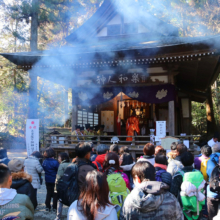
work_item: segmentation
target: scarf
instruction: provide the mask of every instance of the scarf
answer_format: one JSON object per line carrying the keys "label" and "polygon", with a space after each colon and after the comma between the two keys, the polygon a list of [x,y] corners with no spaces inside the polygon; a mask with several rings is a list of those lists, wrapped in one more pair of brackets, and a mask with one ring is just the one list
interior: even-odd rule
{"label": "scarf", "polygon": [[165,165],[156,163],[155,162],[154,167],[158,167],[164,170],[167,170],[167,165]]}

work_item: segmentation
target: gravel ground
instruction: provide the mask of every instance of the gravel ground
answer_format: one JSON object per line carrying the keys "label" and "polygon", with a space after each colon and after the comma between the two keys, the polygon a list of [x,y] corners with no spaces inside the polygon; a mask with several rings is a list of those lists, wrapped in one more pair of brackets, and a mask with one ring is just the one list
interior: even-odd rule
{"label": "gravel ground", "polygon": [[[45,205],[46,191],[46,187],[44,183],[43,184],[41,187],[41,189],[39,189],[37,194],[38,206],[36,210],[35,211],[34,220],[54,220],[56,216],[56,214],[51,212],[46,212],[45,209],[46,208]],[[68,207],[66,206],[64,206],[63,209],[62,218],[60,219],[65,220],[67,219],[67,217]],[[51,204],[52,206],[52,203]]]}

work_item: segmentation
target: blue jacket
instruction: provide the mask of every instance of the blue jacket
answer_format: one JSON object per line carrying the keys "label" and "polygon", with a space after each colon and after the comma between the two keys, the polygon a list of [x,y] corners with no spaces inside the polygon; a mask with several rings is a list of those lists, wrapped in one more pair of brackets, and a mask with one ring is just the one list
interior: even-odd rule
{"label": "blue jacket", "polygon": [[[216,165],[215,164],[213,161],[215,160],[218,163],[220,155],[220,153],[214,153],[210,156],[210,160],[207,163],[207,168],[206,172],[209,178],[210,178],[211,174],[211,173]],[[207,191],[207,197],[210,198],[217,198],[218,196],[219,195],[215,193],[210,191],[209,185],[208,184]]]}
{"label": "blue jacket", "polygon": [[55,183],[57,171],[58,171],[59,163],[58,161],[52,158],[46,158],[43,163],[42,166],[45,172],[45,182],[50,183]]}

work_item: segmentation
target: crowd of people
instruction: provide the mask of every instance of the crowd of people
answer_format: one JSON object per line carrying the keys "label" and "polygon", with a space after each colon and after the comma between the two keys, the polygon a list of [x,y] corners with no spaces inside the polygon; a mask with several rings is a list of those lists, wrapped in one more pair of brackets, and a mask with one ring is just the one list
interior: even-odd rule
{"label": "crowd of people", "polygon": [[220,202],[220,192],[213,186],[212,179],[213,172],[219,164],[220,150],[220,143],[215,142],[213,146],[205,145],[201,147],[201,155],[195,156],[191,153],[185,145],[180,143],[172,143],[169,154],[162,146],[155,146],[150,143],[146,144],[143,149],[143,156],[137,159],[132,157],[128,147],[125,146],[120,148],[116,143],[109,147],[104,144],[99,144],[95,150],[93,144],[88,142],[80,142],[76,147],[76,157],[71,161],[68,154],[64,152],[58,154],[58,159],[55,158],[55,151],[50,147],[46,149],[42,156],[40,152],[34,152],[24,160],[16,159],[8,160],[6,149],[0,148],[0,219],[34,219],[34,212],[37,207],[37,191],[41,186],[43,179],[41,175],[44,170],[45,176],[45,183],[47,191],[45,198],[46,211],[56,213],[56,220],[61,220],[63,205],[69,205],[67,220],[106,220],[110,219],[129,220],[142,219],[179,220],[186,219],[191,220],[205,217],[210,220],[215,219],[218,213]]}

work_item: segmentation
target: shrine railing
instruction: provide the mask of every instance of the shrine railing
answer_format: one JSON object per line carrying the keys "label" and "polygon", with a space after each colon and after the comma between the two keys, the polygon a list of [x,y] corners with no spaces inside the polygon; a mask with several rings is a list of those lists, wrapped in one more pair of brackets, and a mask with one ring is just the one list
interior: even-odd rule
{"label": "shrine railing", "polygon": [[[83,136],[84,140],[81,139],[77,140],[78,136],[70,135],[64,135],[60,134],[62,135],[45,135],[44,142],[44,147],[50,147],[48,146],[57,147],[66,147],[71,148],[71,147],[75,148],[76,144],[83,141],[87,141],[92,142],[96,145],[103,144],[111,145],[111,139],[116,136],[115,135],[99,136]],[[149,135],[141,136],[125,136],[121,135],[123,136],[117,136],[119,139],[119,145],[124,146],[126,145],[129,146],[137,148],[143,148],[145,144],[149,143],[150,141],[150,137]],[[200,135],[192,135],[182,136],[179,135],[175,136],[171,136],[177,138],[182,142],[185,140],[189,140],[189,143],[190,147],[199,142]],[[127,139],[128,137],[132,137],[132,141],[126,141],[126,137]]]}

